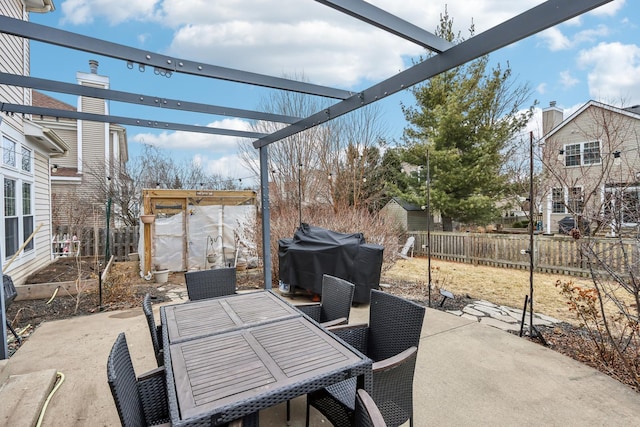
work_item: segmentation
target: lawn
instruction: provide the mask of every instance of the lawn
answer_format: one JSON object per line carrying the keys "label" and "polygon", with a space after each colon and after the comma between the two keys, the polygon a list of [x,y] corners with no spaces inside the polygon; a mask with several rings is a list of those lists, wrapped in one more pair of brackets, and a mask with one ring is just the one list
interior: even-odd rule
{"label": "lawn", "polygon": [[[459,296],[466,296],[475,300],[485,300],[498,304],[516,308],[523,308],[525,297],[530,291],[530,276],[529,271],[450,262],[431,259],[432,284],[437,288],[431,292],[436,294],[439,287]],[[575,317],[567,308],[567,303],[556,286],[557,281],[571,281],[578,286],[592,287],[591,279],[543,273],[534,273],[534,311],[574,324],[578,323]],[[383,273],[381,282],[397,286],[407,282],[413,282],[412,290],[406,290],[402,293],[408,293],[410,297],[419,300],[427,300],[427,258],[414,258],[398,260],[391,268]]]}

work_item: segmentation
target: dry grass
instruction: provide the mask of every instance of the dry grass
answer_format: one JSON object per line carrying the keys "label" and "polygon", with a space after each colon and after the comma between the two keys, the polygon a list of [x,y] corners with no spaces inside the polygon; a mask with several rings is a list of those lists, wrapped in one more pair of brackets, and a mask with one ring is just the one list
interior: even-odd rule
{"label": "dry grass", "polygon": [[[529,272],[525,270],[520,270],[482,266],[436,260],[432,259],[431,264],[433,285],[437,288],[443,288],[457,295],[468,295],[471,299],[485,300],[498,304],[516,308],[523,308],[525,297],[529,292],[530,283]],[[574,324],[578,324],[574,314],[569,312],[566,300],[561,296],[559,287],[554,286],[558,280],[564,282],[571,281],[575,284],[584,287],[594,287],[590,279],[550,274],[534,273],[534,311]],[[417,292],[423,293],[423,297],[426,301],[427,263],[427,258],[413,258],[405,260],[399,260],[387,271],[383,273],[382,283],[397,283],[405,281],[411,281],[415,283]]]}

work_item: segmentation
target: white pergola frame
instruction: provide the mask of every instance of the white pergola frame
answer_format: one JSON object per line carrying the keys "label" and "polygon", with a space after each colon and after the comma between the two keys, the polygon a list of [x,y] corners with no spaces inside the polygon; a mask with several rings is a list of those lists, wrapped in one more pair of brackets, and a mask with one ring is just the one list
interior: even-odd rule
{"label": "white pergola frame", "polygon": [[268,145],[336,118],[411,87],[432,77],[603,5],[612,0],[549,0],[480,34],[455,45],[362,0],[315,0],[318,2],[419,45],[434,53],[429,58],[362,91],[355,92],[223,67],[172,57],[0,15],[0,32],[28,39],[113,58],[174,73],[183,73],[203,77],[308,94],[334,100],[333,104],[307,117],[295,117],[185,101],[106,89],[101,89],[20,75],[0,73],[0,84],[11,85],[47,91],[91,97],[120,102],[192,112],[277,122],[285,124],[281,129],[269,134],[158,121],[151,119],[102,115],[0,102],[0,112],[40,115],[168,130],[177,130],[251,138],[255,148],[259,150],[264,272],[265,289],[271,288],[270,218],[268,182]]}

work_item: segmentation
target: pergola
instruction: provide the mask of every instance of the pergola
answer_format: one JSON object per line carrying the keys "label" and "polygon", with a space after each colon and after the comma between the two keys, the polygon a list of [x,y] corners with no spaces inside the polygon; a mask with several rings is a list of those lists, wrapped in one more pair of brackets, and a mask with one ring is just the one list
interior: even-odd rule
{"label": "pergola", "polygon": [[429,58],[370,87],[356,93],[345,90],[239,70],[168,56],[12,18],[0,15],[0,32],[41,42],[122,60],[130,64],[153,67],[164,72],[179,73],[323,97],[334,103],[306,117],[296,117],[158,97],[158,96],[89,87],[62,82],[0,72],[0,84],[103,99],[144,106],[152,106],[184,111],[283,123],[283,128],[269,134],[158,121],[140,118],[102,115],[8,103],[2,103],[1,112],[40,115],[168,130],[187,131],[249,138],[254,140],[253,145],[259,152],[264,271],[265,288],[271,288],[270,221],[268,175],[268,145],[324,123],[418,84],[432,77],[605,4],[612,0],[549,0],[484,32],[455,45],[396,16],[361,0],[315,0],[318,2],[419,45],[434,53]]}

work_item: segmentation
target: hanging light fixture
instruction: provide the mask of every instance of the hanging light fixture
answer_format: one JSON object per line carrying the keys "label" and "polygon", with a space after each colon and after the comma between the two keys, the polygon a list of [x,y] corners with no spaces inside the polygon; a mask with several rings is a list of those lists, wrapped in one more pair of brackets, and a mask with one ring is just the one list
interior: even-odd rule
{"label": "hanging light fixture", "polygon": [[616,166],[620,166],[621,164],[621,152],[619,151],[615,151],[611,154],[613,154],[613,164]]}

